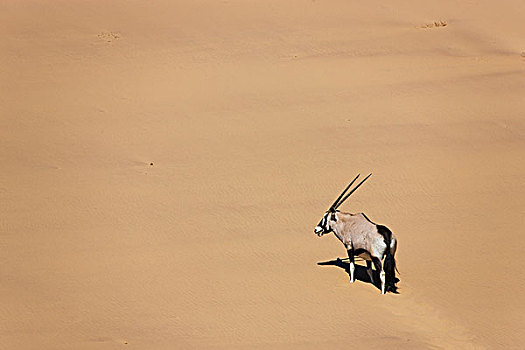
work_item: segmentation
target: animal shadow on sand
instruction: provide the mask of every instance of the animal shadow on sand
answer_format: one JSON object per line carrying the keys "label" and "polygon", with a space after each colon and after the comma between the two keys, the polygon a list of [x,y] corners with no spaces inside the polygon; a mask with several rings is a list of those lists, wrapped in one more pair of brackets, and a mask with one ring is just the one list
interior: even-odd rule
{"label": "animal shadow on sand", "polygon": [[[371,281],[369,276],[367,272],[367,267],[355,264],[355,268],[354,275],[355,279],[363,282],[371,284],[381,291],[381,285],[379,273],[373,269],[372,273],[374,278],[374,282]],[[322,262],[318,262],[317,264],[323,266],[329,265],[336,266],[345,270],[350,277],[349,265],[348,258],[344,259],[337,258],[334,260],[326,261]],[[388,291],[393,293],[398,294],[397,287],[393,290]],[[396,277],[395,279],[396,283],[400,280]]]}

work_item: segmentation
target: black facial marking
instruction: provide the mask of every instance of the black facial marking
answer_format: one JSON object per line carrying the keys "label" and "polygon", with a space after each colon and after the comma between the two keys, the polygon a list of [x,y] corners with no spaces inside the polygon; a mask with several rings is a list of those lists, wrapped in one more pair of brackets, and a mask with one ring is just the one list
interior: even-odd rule
{"label": "black facial marking", "polygon": [[326,234],[332,232],[332,230],[329,226],[329,222],[331,213],[329,212],[327,212],[323,217],[323,218],[320,225],[322,228],[324,233]]}

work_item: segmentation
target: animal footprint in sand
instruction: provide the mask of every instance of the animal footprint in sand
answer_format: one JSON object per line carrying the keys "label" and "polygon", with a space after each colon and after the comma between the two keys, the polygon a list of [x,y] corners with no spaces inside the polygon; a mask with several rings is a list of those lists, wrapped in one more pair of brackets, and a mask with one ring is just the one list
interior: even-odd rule
{"label": "animal footprint in sand", "polygon": [[445,27],[449,24],[445,21],[441,20],[437,21],[435,21],[431,23],[426,24],[418,27],[418,28],[425,29],[434,28]]}
{"label": "animal footprint in sand", "polygon": [[98,33],[98,37],[103,40],[108,42],[112,42],[113,41],[121,38],[121,34],[117,32],[103,32],[99,34]]}

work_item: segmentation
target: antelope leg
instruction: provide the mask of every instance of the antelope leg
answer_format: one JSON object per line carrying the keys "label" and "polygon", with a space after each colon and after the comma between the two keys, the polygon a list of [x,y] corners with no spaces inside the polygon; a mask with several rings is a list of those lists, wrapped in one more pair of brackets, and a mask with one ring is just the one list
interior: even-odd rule
{"label": "antelope leg", "polygon": [[350,281],[352,284],[355,280],[354,275],[355,270],[354,257],[354,252],[352,248],[347,250],[348,252],[348,253],[350,264],[349,268],[350,272]]}
{"label": "antelope leg", "polygon": [[372,268],[372,261],[368,260],[366,260],[367,269],[367,273],[369,277],[372,284],[375,284]]}

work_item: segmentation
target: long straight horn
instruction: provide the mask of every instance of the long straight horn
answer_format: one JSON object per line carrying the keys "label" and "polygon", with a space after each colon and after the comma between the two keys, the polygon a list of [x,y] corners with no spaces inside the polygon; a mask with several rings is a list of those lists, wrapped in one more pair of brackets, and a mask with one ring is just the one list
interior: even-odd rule
{"label": "long straight horn", "polygon": [[335,209],[337,209],[345,200],[361,186],[372,174],[371,172],[367,177],[363,179],[360,183],[347,194],[334,208]]}
{"label": "long straight horn", "polygon": [[345,193],[352,185],[357,179],[360,175],[359,173],[350,183],[339,196],[331,206],[330,209],[335,209],[337,205],[339,200],[342,198]]}

